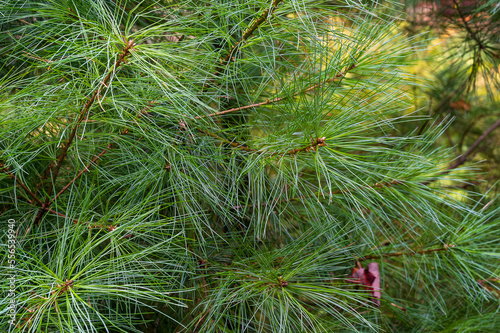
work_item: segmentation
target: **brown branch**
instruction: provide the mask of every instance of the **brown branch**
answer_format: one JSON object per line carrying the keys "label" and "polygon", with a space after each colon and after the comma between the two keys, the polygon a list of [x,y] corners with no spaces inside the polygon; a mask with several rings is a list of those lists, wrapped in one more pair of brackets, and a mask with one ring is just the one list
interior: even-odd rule
{"label": "brown branch", "polygon": [[[324,142],[326,141],[326,137],[321,137],[323,138],[316,138],[312,143],[312,144],[302,148],[295,149],[291,149],[284,153],[283,155],[291,155],[293,156],[298,153],[303,152],[314,151],[319,147],[328,145]],[[280,152],[273,152],[270,156],[275,156],[280,154]]]}
{"label": "brown branch", "polygon": [[78,223],[79,221],[79,220],[71,218],[66,215],[55,211],[51,209],[48,209],[48,213],[49,212],[56,215],[60,216],[73,221],[74,223]]}
{"label": "brown branch", "polygon": [[[323,146],[327,146],[326,142],[326,136],[321,138],[316,138],[312,143],[312,144],[305,147],[291,149],[283,153],[277,151],[270,153],[270,156],[283,155],[294,155],[301,152],[314,151],[319,147]],[[263,155],[267,151],[254,149],[234,141],[230,141],[219,136],[214,133],[201,129],[198,130],[210,136],[220,140],[236,148],[251,152],[262,153]]]}
{"label": "brown branch", "polygon": [[500,115],[499,113],[496,113],[492,114],[485,114],[479,115],[472,120],[467,128],[464,130],[462,135],[459,141],[458,146],[459,150],[461,151],[466,137],[476,124],[481,118],[490,117],[495,116],[493,117],[497,117]]}
{"label": "brown branch", "polygon": [[[50,205],[76,181],[82,174],[89,171],[89,167],[93,164],[97,164],[98,160],[115,145],[112,141],[107,147],[103,150],[90,162],[86,165],[84,169],[79,172],[68,184],[63,187],[51,201],[49,204]],[[147,114],[147,110],[149,110],[157,101],[151,101],[149,105],[144,108],[137,117],[139,120],[142,116],[142,114]],[[118,135],[125,135],[129,133],[129,128],[125,127]]]}
{"label": "brown branch", "polygon": [[[277,7],[283,0],[273,0],[271,7],[266,9],[263,13],[261,17],[253,21],[250,27],[244,32],[242,37],[233,45],[226,56],[220,60],[220,65],[216,67],[215,71],[213,74],[213,78],[210,79],[209,82],[213,82],[216,80],[216,76],[221,73],[222,69],[231,61],[233,61],[236,59],[232,55],[239,50],[241,46],[259,27],[274,11]],[[208,87],[208,83],[204,84],[203,88]]]}
{"label": "brown branch", "polygon": [[222,69],[225,66],[232,60],[233,54],[237,52],[241,46],[259,27],[274,11],[277,7],[283,0],[273,0],[271,6],[264,11],[261,17],[254,21],[251,25],[243,34],[240,40],[235,43],[231,48],[226,56],[222,59],[221,64],[217,69],[215,75],[217,75]]}
{"label": "brown branch", "polygon": [[[345,74],[349,71],[357,67],[357,64],[352,64],[343,71],[342,71],[334,76],[321,83],[316,84],[308,88],[301,92],[299,93],[305,93],[318,88],[324,85],[324,84],[333,82],[336,79],[341,77],[345,77]],[[295,94],[294,97],[296,96]]]}
{"label": "brown branch", "polygon": [[474,151],[485,138],[494,130],[499,126],[500,126],[500,119],[499,119],[491,126],[474,142],[464,154],[448,167],[445,173],[447,173],[461,165],[466,162],[468,158]]}
{"label": "brown branch", "polygon": [[373,255],[363,256],[356,258],[358,261],[371,260],[380,258],[391,257],[398,257],[407,255],[412,256],[419,254],[417,255],[423,255],[436,252],[448,251],[449,248],[452,248],[456,246],[454,244],[450,245],[446,244],[441,248],[430,249],[412,252],[408,251],[399,252],[387,253],[377,255]]}
{"label": "brown branch", "polygon": [[[295,197],[287,199],[276,199],[271,202],[265,202],[259,205],[251,205],[233,206],[232,208],[234,209],[251,208],[259,206],[266,206],[273,203],[278,203],[289,202],[303,199],[307,199],[315,197],[317,197],[317,194],[312,194],[307,196]],[[400,180],[392,180],[392,181],[384,183],[376,183],[373,185],[369,187],[361,187],[358,189],[363,189],[375,187],[380,188],[384,187],[388,187],[402,183],[404,183]],[[342,190],[336,190],[338,191],[328,192],[327,195],[332,195],[339,194],[345,192]]]}
{"label": "brown branch", "polygon": [[[97,164],[98,160],[109,150],[113,147],[114,143],[112,142],[107,145],[106,149],[104,149],[90,162],[86,165],[84,169],[79,172],[72,180],[63,187],[51,201],[49,204],[50,205],[74,183],[83,173],[88,172],[91,165],[96,164]],[[128,133],[129,129],[125,127],[125,129],[121,131],[119,135],[124,135]]]}
{"label": "brown branch", "polygon": [[219,136],[214,133],[207,131],[203,129],[198,129],[202,132],[210,136],[220,140],[236,148],[251,152],[258,152],[258,150],[254,149],[248,147],[233,141],[230,141]]}
{"label": "brown branch", "polygon": [[[56,215],[58,215],[65,218],[70,219],[74,221],[74,223],[77,223],[79,221],[71,218],[70,218],[63,214],[47,208],[48,211]],[[24,199],[30,203],[30,204],[34,205],[34,202],[28,198],[24,197],[20,195],[20,197]],[[31,227],[29,227],[26,232],[25,236],[27,236],[29,233],[31,229]],[[3,213],[3,210],[2,213],[1,212],[0,217]]]}
{"label": "brown branch", "polygon": [[407,309],[398,305],[397,305],[394,303],[390,303],[390,305],[391,305],[403,311],[403,312],[407,312]]}
{"label": "brown branch", "polygon": [[[6,173],[10,178],[14,179],[14,180],[18,185],[19,186],[24,189],[26,193],[30,195],[41,207],[42,203],[36,196],[24,183],[17,179],[17,176],[12,173],[8,170],[8,167],[4,167],[3,164],[0,164],[0,166],[2,169],[2,171]],[[32,201],[29,202],[32,203]]]}
{"label": "brown branch", "polygon": [[131,38],[128,42],[115,63],[112,69],[100,83],[99,87],[94,91],[91,97],[84,105],[75,125],[72,130],[67,141],[64,145],[61,152],[56,161],[51,163],[48,168],[48,172],[52,175],[48,190],[46,195],[46,199],[35,219],[35,223],[37,225],[45,212],[47,207],[51,205],[50,197],[55,185],[61,167],[67,155],[69,147],[70,147],[75,137],[79,125],[87,116],[88,112],[94,103],[100,92],[105,87],[107,87],[111,77],[124,62],[126,57],[130,54],[130,50],[136,45]]}
{"label": "brown branch", "polygon": [[[500,119],[499,119],[485,131],[469,148],[468,150],[451,164],[443,171],[438,174],[439,176],[448,174],[454,169],[465,163],[469,158],[475,154],[474,152],[482,141],[494,130],[500,125]],[[433,182],[435,180],[428,180],[419,184],[423,185],[427,185]]]}
{"label": "brown branch", "polygon": [[254,108],[273,103],[280,101],[287,98],[288,97],[278,97],[280,98],[269,99],[263,102],[257,103],[252,104],[240,107],[238,107],[222,111],[217,112],[210,114],[202,116],[196,116],[195,119],[201,119],[199,118],[209,117],[226,114],[229,113],[250,108]]}
{"label": "brown branch", "polygon": [[18,19],[19,21],[27,25],[33,25],[33,23],[28,22],[22,19]]}
{"label": "brown branch", "polygon": [[[24,56],[25,56],[32,59],[47,63],[53,63],[54,61],[42,58],[35,55],[29,53],[25,51],[23,51]],[[56,59],[59,60],[61,60],[60,59]],[[64,58],[60,58],[62,59]]]}
{"label": "brown branch", "polygon": [[[43,203],[23,184],[18,181],[19,185],[20,186],[25,189],[25,190],[33,199],[34,200],[30,200],[30,199],[23,196],[24,195],[20,195],[18,196],[24,199],[29,203],[33,205],[35,205],[34,201],[36,201],[42,207]],[[79,221],[71,218],[70,218],[64,214],[60,213],[48,208],[45,209],[49,212],[62,217],[70,219],[77,222]],[[7,171],[7,175],[8,173],[12,178],[13,176],[11,173]],[[2,209],[2,213],[3,215],[3,211]]]}
{"label": "brown branch", "polygon": [[206,115],[200,116],[196,116],[195,119],[199,119],[201,118],[227,114],[232,112],[246,109],[259,107],[265,105],[275,103],[290,98],[294,98],[301,94],[305,93],[318,88],[328,83],[333,82],[336,78],[344,77],[347,72],[358,66],[354,64],[349,66],[346,70],[339,73],[323,82],[324,83],[319,83],[305,89],[290,96],[278,97],[273,99],[269,99],[265,101],[259,103],[255,103],[245,106],[232,108],[227,110],[221,111]]}
{"label": "brown branch", "polygon": [[56,199],[57,201],[58,197],[68,189],[82,174],[89,171],[89,167],[93,164],[97,164],[98,159],[102,157],[113,145],[113,143],[109,143],[111,144],[108,144],[107,148],[101,151],[99,155],[98,155],[90,162],[86,165],[84,169],[79,172],[69,183],[65,185],[49,203],[50,204],[52,204]]}

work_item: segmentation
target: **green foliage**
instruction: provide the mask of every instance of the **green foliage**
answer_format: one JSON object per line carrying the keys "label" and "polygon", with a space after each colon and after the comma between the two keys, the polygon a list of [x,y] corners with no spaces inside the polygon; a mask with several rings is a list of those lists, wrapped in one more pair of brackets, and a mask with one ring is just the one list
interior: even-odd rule
{"label": "green foliage", "polygon": [[[419,84],[405,70],[414,55],[427,47],[423,36],[410,37],[401,32],[395,3],[305,0],[269,1],[142,1],[80,0],[24,1],[8,0],[0,3],[0,72],[0,200],[2,229],[10,218],[16,220],[16,264],[10,269],[8,257],[2,258],[3,274],[15,275],[16,325],[10,325],[9,296],[0,299],[0,331],[9,332],[349,332],[496,331],[500,325],[495,315],[498,310],[499,210],[488,208],[488,196],[473,196],[442,184],[464,180],[475,172],[467,167],[451,173],[446,169],[454,151],[434,145],[449,124],[445,120],[420,131],[422,117],[410,112],[414,102],[408,88]],[[381,307],[376,306],[371,291],[350,278],[353,267],[379,262],[382,292]],[[8,295],[10,281],[2,277],[2,293]],[[8,249],[7,234],[1,235],[2,248]]]}

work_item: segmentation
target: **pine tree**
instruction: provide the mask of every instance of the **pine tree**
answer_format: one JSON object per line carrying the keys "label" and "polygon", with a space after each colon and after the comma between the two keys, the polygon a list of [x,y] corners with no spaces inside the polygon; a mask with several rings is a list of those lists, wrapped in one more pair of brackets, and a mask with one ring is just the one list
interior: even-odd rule
{"label": "pine tree", "polygon": [[[474,176],[472,168],[447,168],[455,153],[434,144],[449,124],[421,127],[425,119],[412,113],[412,86],[419,84],[406,70],[416,53],[427,47],[419,36],[409,37],[400,30],[401,13],[395,3],[305,0],[220,1],[9,0],[1,2],[0,83],[0,186],[3,259],[0,332],[10,332],[494,332],[499,330],[499,210],[487,195],[477,197],[444,185]],[[15,317],[10,317],[11,301],[15,301]]]}
{"label": "pine tree", "polygon": [[[438,45],[434,47],[433,60],[427,62],[431,66],[430,75],[432,80],[427,88],[419,89],[418,94],[424,97],[424,101],[417,104],[422,108],[421,112],[429,115],[434,119],[454,118],[453,123],[446,131],[439,144],[453,147],[456,155],[462,156],[454,162],[454,166],[467,163],[484,162],[479,166],[485,173],[460,186],[480,192],[498,193],[500,151],[498,147],[499,137],[495,136],[500,125],[500,120],[498,110],[499,104],[500,72],[500,6],[498,1],[488,0],[473,1],[467,0],[408,0],[407,30],[411,35],[427,31],[441,42],[437,44],[434,39],[427,38]],[[426,126],[432,123],[427,121]]]}

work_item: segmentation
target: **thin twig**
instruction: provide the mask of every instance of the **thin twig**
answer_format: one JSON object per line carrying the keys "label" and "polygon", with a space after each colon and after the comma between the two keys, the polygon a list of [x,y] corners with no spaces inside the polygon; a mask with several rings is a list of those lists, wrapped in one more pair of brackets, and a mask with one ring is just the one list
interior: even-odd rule
{"label": "thin twig", "polygon": [[[24,195],[18,195],[25,200],[29,203],[33,205],[35,205],[34,201],[37,201],[41,206],[42,204],[42,202],[38,199],[35,197],[33,193],[29,194],[32,196],[34,200],[30,200],[29,198],[22,196]],[[71,218],[70,218],[64,214],[60,213],[57,212],[52,209],[46,208],[47,211],[56,215],[69,219],[73,220],[75,223],[79,221]],[[2,209],[2,213],[3,215],[3,211]],[[1,217],[1,213],[0,215]]]}
{"label": "thin twig", "polygon": [[[309,145],[305,147],[291,149],[285,152],[283,155],[294,155],[301,152],[315,151],[318,147],[326,146],[328,145],[324,142],[326,141],[326,137],[321,137],[323,138],[317,138]],[[280,155],[280,152],[274,152],[270,155],[273,156]]]}
{"label": "thin twig", "polygon": [[[265,206],[276,203],[281,203],[294,201],[312,198],[317,196],[317,194],[313,194],[306,196],[294,197],[287,199],[276,199],[271,202],[265,202],[259,205],[248,205],[234,206],[231,208],[235,209],[238,209],[251,208],[259,206]],[[380,188],[384,187],[388,187],[402,183],[404,182],[400,180],[392,180],[392,181],[384,183],[376,183],[368,187],[360,187],[360,189],[371,188],[376,187]],[[336,191],[325,193],[328,195],[332,195],[339,194],[345,192],[342,190],[338,190]]]}
{"label": "thin twig", "polygon": [[497,117],[500,115],[499,113],[496,113],[492,114],[485,114],[479,115],[472,120],[471,121],[469,125],[463,132],[458,144],[458,147],[461,153],[462,149],[462,147],[464,143],[465,139],[468,134],[473,128],[476,124],[481,118],[490,117],[495,116],[493,117]]}
{"label": "thin twig", "polygon": [[263,102],[257,103],[252,104],[240,107],[232,108],[227,110],[221,111],[206,115],[200,116],[196,116],[195,119],[206,118],[204,117],[209,117],[226,114],[229,113],[250,108],[254,108],[269,104],[275,103],[287,98],[288,97],[277,97],[279,98],[269,99]]}
{"label": "thin twig", "polygon": [[447,251],[450,248],[452,248],[456,246],[453,244],[449,245],[445,244],[442,248],[429,249],[418,251],[413,252],[407,251],[399,252],[387,253],[375,255],[362,256],[356,259],[359,261],[370,260],[381,258],[390,257],[398,257],[407,255],[412,256],[416,255],[417,254],[422,255],[437,252]]}
{"label": "thin twig", "polygon": [[60,216],[73,221],[74,223],[78,223],[79,221],[78,219],[74,219],[67,216],[67,215],[57,212],[52,209],[48,209],[48,213],[49,212],[56,215]]}
{"label": "thin twig", "polygon": [[451,170],[456,168],[467,161],[468,158],[474,151],[485,138],[494,130],[499,126],[500,126],[500,119],[499,119],[491,126],[473,143],[465,153],[447,168],[447,173]]}
{"label": "thin twig", "polygon": [[2,167],[2,172],[6,173],[10,178],[14,179],[15,183],[17,183],[20,187],[24,189],[26,193],[28,193],[41,207],[42,203],[36,196],[24,183],[17,179],[17,176],[10,172],[7,167],[4,167],[3,164],[0,164],[1,169]]}
{"label": "thin twig", "polygon": [[[321,138],[317,138],[309,145],[305,147],[299,148],[294,148],[282,153],[278,152],[280,151],[271,152],[269,156],[284,155],[294,155],[301,152],[314,151],[319,147],[323,146],[327,146],[326,142],[325,144],[326,136]],[[263,150],[259,150],[246,146],[234,141],[230,141],[219,136],[214,133],[207,131],[201,128],[200,131],[206,134],[222,141],[236,148],[251,152],[254,152],[264,154],[269,152]]]}
{"label": "thin twig", "polygon": [[264,11],[261,17],[255,20],[251,25],[243,34],[240,40],[235,43],[231,48],[226,56],[221,60],[221,66],[217,68],[216,74],[220,72],[224,66],[228,64],[233,58],[233,54],[237,52],[240,48],[243,43],[256,31],[263,22],[267,20],[267,19],[274,11],[277,7],[283,0],[273,0],[271,6]]}
{"label": "thin twig", "polygon": [[230,141],[221,137],[214,133],[202,129],[199,130],[210,136],[220,140],[236,148],[251,152],[258,152],[258,150],[248,147],[233,141]]}
{"label": "thin twig", "polygon": [[79,172],[70,182],[63,187],[51,201],[49,204],[53,202],[58,199],[58,197],[68,189],[83,173],[88,172],[91,165],[93,164],[97,164],[98,159],[102,157],[106,152],[108,150],[113,147],[113,143],[109,143],[111,144],[108,144],[107,148],[105,149],[90,162],[86,165],[84,169]]}
{"label": "thin twig", "polygon": [[406,308],[400,306],[395,304],[396,303],[391,303],[389,304],[397,308],[398,308],[404,312],[408,311],[407,310]]}
{"label": "thin twig", "polygon": [[353,69],[358,66],[356,64],[352,64],[345,70],[328,79],[322,83],[319,83],[305,89],[290,96],[278,97],[273,99],[269,99],[265,101],[259,103],[255,103],[248,105],[240,107],[232,108],[227,110],[221,111],[206,115],[200,116],[196,116],[195,119],[197,119],[221,115],[237,111],[251,108],[255,108],[269,104],[275,103],[290,98],[294,98],[302,94],[318,88],[328,83],[330,83],[336,79],[342,77],[344,77],[347,72]]}

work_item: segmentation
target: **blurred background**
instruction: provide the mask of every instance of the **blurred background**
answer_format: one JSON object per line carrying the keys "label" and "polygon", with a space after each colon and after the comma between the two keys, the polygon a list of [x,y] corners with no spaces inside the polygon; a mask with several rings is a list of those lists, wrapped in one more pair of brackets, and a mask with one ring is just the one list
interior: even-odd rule
{"label": "blurred background", "polygon": [[421,83],[410,88],[415,97],[414,113],[431,117],[416,131],[422,132],[425,127],[434,126],[443,122],[451,122],[437,144],[451,147],[455,156],[463,156],[453,161],[446,161],[449,165],[450,171],[457,167],[468,166],[482,171],[467,183],[456,184],[450,181],[449,185],[474,191],[478,193],[486,193],[493,199],[499,192],[498,181],[500,174],[500,137],[499,76],[498,67],[500,59],[500,1],[451,0],[433,1],[423,1],[407,0],[405,4],[407,16],[403,28],[407,34],[419,39],[427,45],[427,51],[419,53],[413,68],[414,75],[425,78]]}

